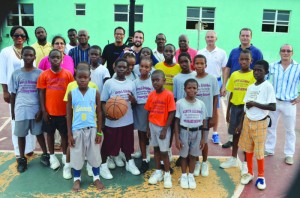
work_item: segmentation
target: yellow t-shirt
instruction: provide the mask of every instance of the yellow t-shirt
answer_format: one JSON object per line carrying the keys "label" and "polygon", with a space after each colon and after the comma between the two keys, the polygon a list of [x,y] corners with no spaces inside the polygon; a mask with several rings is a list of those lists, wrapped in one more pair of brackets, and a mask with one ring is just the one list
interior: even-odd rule
{"label": "yellow t-shirt", "polygon": [[173,79],[177,74],[181,72],[181,68],[179,64],[176,63],[175,65],[171,66],[166,65],[164,62],[160,62],[155,65],[155,69],[162,70],[164,73],[166,77],[166,82],[164,86],[164,88],[168,90],[173,92]]}
{"label": "yellow t-shirt", "polygon": [[248,86],[256,82],[256,81],[253,75],[253,70],[249,71],[251,72],[243,73],[239,72],[241,71],[236,71],[231,74],[229,81],[227,85],[227,90],[231,92],[232,92],[232,97],[230,101],[232,104],[237,105],[241,105],[245,103],[243,102]]}
{"label": "yellow t-shirt", "polygon": [[[76,81],[72,81],[74,82],[69,83],[66,90],[66,93],[65,93],[63,101],[67,102],[68,100],[68,93],[78,87],[78,85]],[[94,83],[90,81],[88,85],[88,87],[92,88],[96,88],[94,89],[98,90],[98,86]]]}
{"label": "yellow t-shirt", "polygon": [[35,50],[36,51],[36,55],[35,64],[38,69],[38,67],[40,62],[45,56],[49,55],[50,51],[52,50],[52,46],[50,42],[47,42],[45,46],[39,45],[37,42],[32,45],[32,46]]}

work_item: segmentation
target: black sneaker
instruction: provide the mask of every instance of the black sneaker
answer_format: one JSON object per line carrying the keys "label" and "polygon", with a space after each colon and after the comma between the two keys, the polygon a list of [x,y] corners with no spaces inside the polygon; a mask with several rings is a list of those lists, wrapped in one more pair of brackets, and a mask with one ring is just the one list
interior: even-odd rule
{"label": "black sneaker", "polygon": [[[170,165],[170,174],[173,174],[174,171],[172,167]],[[165,171],[165,169],[164,164],[161,164],[161,170]]]}
{"label": "black sneaker", "polygon": [[176,167],[180,167],[181,165],[181,159],[182,159],[180,155],[179,157],[176,161],[175,163]]}
{"label": "black sneaker", "polygon": [[47,153],[45,153],[41,155],[40,160],[41,163],[46,166],[50,166],[50,155]]}
{"label": "black sneaker", "polygon": [[227,142],[221,146],[223,147],[221,148],[229,148],[233,146],[233,142],[229,141]]}
{"label": "black sneaker", "polygon": [[142,162],[141,166],[139,170],[140,170],[140,173],[145,173],[149,168],[149,163],[145,162],[147,161],[142,161]]}
{"label": "black sneaker", "polygon": [[21,173],[24,172],[27,168],[27,160],[24,156],[24,158],[18,158],[17,160],[18,164],[17,167],[17,171]]}

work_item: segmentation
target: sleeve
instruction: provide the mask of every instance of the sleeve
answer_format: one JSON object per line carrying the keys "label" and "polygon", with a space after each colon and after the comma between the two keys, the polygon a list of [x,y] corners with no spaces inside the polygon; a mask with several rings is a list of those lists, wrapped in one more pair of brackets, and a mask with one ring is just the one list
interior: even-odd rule
{"label": "sleeve", "polygon": [[63,100],[63,101],[67,102],[68,100],[68,95],[71,90],[71,84],[69,83],[66,90]]}
{"label": "sleeve", "polygon": [[223,49],[223,56],[222,60],[223,58],[222,63],[222,67],[226,67],[226,65],[228,61],[227,55],[225,51]]}
{"label": "sleeve", "polygon": [[152,57],[153,65],[155,65],[159,62],[156,57],[152,54],[151,57],[152,55],[151,59]]}
{"label": "sleeve", "polygon": [[104,69],[105,67],[104,77],[103,75],[103,80],[106,78],[110,78],[111,77],[109,71],[105,66]]}
{"label": "sleeve", "polygon": [[227,88],[226,88],[229,92],[233,92],[234,86],[234,84],[235,72],[234,72],[229,79],[227,86]]}
{"label": "sleeve", "polygon": [[[251,84],[247,89],[245,96],[243,100],[244,103],[248,102],[249,98],[249,95],[251,91]],[[244,110],[246,107],[246,105],[244,105]]]}
{"label": "sleeve", "polygon": [[101,98],[100,98],[102,102],[106,102],[109,98],[109,92],[108,88],[109,90],[109,85],[110,83],[106,81],[106,83],[104,83],[103,89],[101,93]]}
{"label": "sleeve", "polygon": [[8,85],[8,91],[11,93],[17,93],[18,85],[16,78],[16,74],[14,71],[10,79],[10,83]]}
{"label": "sleeve", "polygon": [[275,92],[273,86],[269,83],[268,82],[267,93],[268,91],[267,97],[268,97],[267,101],[269,101],[266,103],[270,104],[268,103],[276,103],[276,97]]}
{"label": "sleeve", "polygon": [[37,88],[44,89],[47,87],[46,79],[45,74],[46,73],[42,72],[38,79],[37,84]]}
{"label": "sleeve", "polygon": [[202,105],[203,109],[202,107],[203,111],[202,110],[203,113],[203,118],[207,118],[207,109],[204,103],[202,101]]}
{"label": "sleeve", "polygon": [[177,101],[176,104],[176,110],[175,117],[180,119],[181,118],[180,113],[181,112],[180,105],[180,101]]}
{"label": "sleeve", "polygon": [[233,52],[232,50],[231,52],[228,59],[226,66],[226,67],[231,68],[232,66],[232,58],[233,54],[232,56]]}
{"label": "sleeve", "polygon": [[5,51],[3,49],[0,54],[0,84],[7,84],[7,58],[9,56],[5,55]]}
{"label": "sleeve", "polygon": [[168,97],[168,101],[167,99],[168,103],[168,112],[175,111],[176,110],[176,106],[173,93],[171,92],[169,93],[167,97]]}
{"label": "sleeve", "polygon": [[176,75],[173,80],[173,90],[174,98],[178,99],[177,96],[178,96],[177,93],[177,88],[178,84],[177,86],[177,80]]}
{"label": "sleeve", "polygon": [[74,59],[73,55],[74,57],[74,48],[73,48],[70,50],[69,51],[68,55],[73,59]]}

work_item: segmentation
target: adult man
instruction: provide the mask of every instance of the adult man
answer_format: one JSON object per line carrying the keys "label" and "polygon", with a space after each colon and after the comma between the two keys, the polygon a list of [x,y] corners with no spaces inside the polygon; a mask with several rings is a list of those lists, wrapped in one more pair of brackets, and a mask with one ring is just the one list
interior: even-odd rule
{"label": "adult man", "polygon": [[[221,49],[216,46],[217,36],[216,32],[211,30],[212,31],[207,31],[205,38],[207,46],[206,47],[198,51],[198,54],[201,54],[205,56],[207,60],[207,65],[206,72],[216,77],[217,78],[220,89],[221,89],[222,85],[222,81],[221,77],[222,73],[223,70],[224,72],[227,61],[227,56],[226,52],[222,49]],[[218,123],[219,112],[220,102],[220,97],[219,97],[217,114],[216,115],[215,125],[213,127],[213,132],[212,139],[213,143],[219,144],[219,136],[217,131]]]}
{"label": "adult man", "polygon": [[[233,49],[230,53],[227,64],[223,73],[223,83],[221,91],[221,96],[225,96],[226,94],[226,86],[228,79],[233,72],[239,70],[241,67],[238,60],[241,51],[245,49],[247,49],[251,51],[252,55],[252,62],[250,66],[252,70],[254,65],[257,60],[261,60],[263,59],[263,55],[261,51],[257,48],[251,44],[252,34],[252,30],[249,28],[242,28],[240,31],[239,35],[240,43],[239,47]],[[232,146],[232,137],[230,134],[228,142],[222,145],[223,148],[228,148]]]}
{"label": "adult man", "polygon": [[107,45],[104,48],[102,56],[102,64],[104,65],[106,62],[107,60],[107,69],[108,69],[111,76],[113,76],[114,72],[113,64],[123,51],[125,47],[129,47],[123,43],[124,38],[125,36],[125,32],[124,28],[120,27],[118,27],[114,29],[114,34],[115,42]]}
{"label": "adult man", "polygon": [[90,46],[88,42],[89,38],[90,38],[88,34],[87,30],[79,30],[78,33],[78,40],[79,44],[78,46],[74,48],[69,51],[69,54],[72,58],[73,59],[75,68],[76,68],[78,63],[82,61],[86,61],[86,62],[90,63],[89,52]]}
{"label": "adult man", "polygon": [[32,45],[36,52],[36,55],[35,64],[37,68],[41,60],[42,59],[49,54],[49,53],[52,49],[52,46],[50,42],[47,42],[47,33],[44,27],[43,27],[40,26],[35,29],[35,35],[37,39],[37,42],[33,44]]}
{"label": "adult man", "polygon": [[284,44],[280,49],[280,54],[281,60],[270,65],[269,74],[269,78],[274,88],[276,97],[277,98],[276,111],[269,113],[272,122],[271,127],[268,128],[267,136],[265,146],[265,156],[274,155],[274,151],[276,143],[276,138],[277,128],[279,117],[282,114],[284,129],[286,130],[284,151],[285,157],[285,163],[291,165],[293,164],[293,156],[295,152],[295,148],[296,136],[295,132],[296,116],[296,103],[300,102],[300,98],[298,95],[298,89],[300,77],[300,66],[297,62],[292,59],[293,51],[292,46],[288,44]]}
{"label": "adult man", "polygon": [[164,51],[164,47],[166,43],[166,38],[164,34],[162,33],[160,33],[156,35],[156,37],[155,42],[157,46],[156,48],[152,50],[155,57],[159,62],[163,62],[165,60],[164,57],[163,53]]}
{"label": "adult man", "polygon": [[72,29],[69,29],[67,33],[68,33],[68,37],[70,42],[66,44],[65,51],[66,54],[68,54],[70,50],[74,48],[78,45],[77,36],[77,31],[75,29],[71,28]]}
{"label": "adult man", "polygon": [[[194,49],[189,47],[189,40],[187,36],[183,34],[179,36],[178,42],[179,46],[179,49],[176,50],[175,56],[177,63],[178,61],[178,57],[181,52],[186,52],[190,54],[192,61],[197,54],[197,50]],[[192,62],[191,67],[191,69],[194,70],[194,67]]]}

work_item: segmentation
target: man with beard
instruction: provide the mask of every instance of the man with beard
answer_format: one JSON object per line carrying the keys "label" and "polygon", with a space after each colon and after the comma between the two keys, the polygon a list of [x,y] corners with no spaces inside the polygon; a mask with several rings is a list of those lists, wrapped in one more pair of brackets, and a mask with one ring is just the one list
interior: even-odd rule
{"label": "man with beard", "polygon": [[123,51],[126,48],[124,47],[129,47],[123,43],[123,40],[125,36],[125,29],[121,27],[117,27],[116,29],[115,27],[114,34],[115,42],[107,45],[104,48],[102,56],[102,64],[104,65],[106,62],[107,60],[107,69],[108,69],[111,76],[113,76],[114,73],[113,64]]}
{"label": "man with beard", "polygon": [[69,51],[69,56],[71,56],[74,62],[74,65],[76,69],[78,63],[84,61],[90,63],[89,54],[90,46],[88,42],[89,38],[90,38],[88,34],[87,30],[79,30],[78,33],[78,40],[79,44],[78,46],[74,48]]}
{"label": "man with beard", "polygon": [[[179,36],[178,45],[179,43],[179,49],[176,50],[176,52],[175,56],[177,63],[178,61],[178,57],[180,53],[185,52],[189,53],[190,56],[193,61],[194,59],[194,58],[197,54],[197,50],[194,49],[189,47],[189,40],[187,36],[183,34]],[[191,66],[191,70],[195,70],[193,65],[195,64],[192,61]]]}
{"label": "man with beard", "polygon": [[36,52],[36,56],[35,65],[38,66],[41,60],[42,59],[46,56],[50,54],[48,53],[52,50],[52,46],[50,42],[47,42],[47,33],[44,27],[43,27],[40,26],[35,29],[35,35],[37,39],[37,42],[32,45]]}

